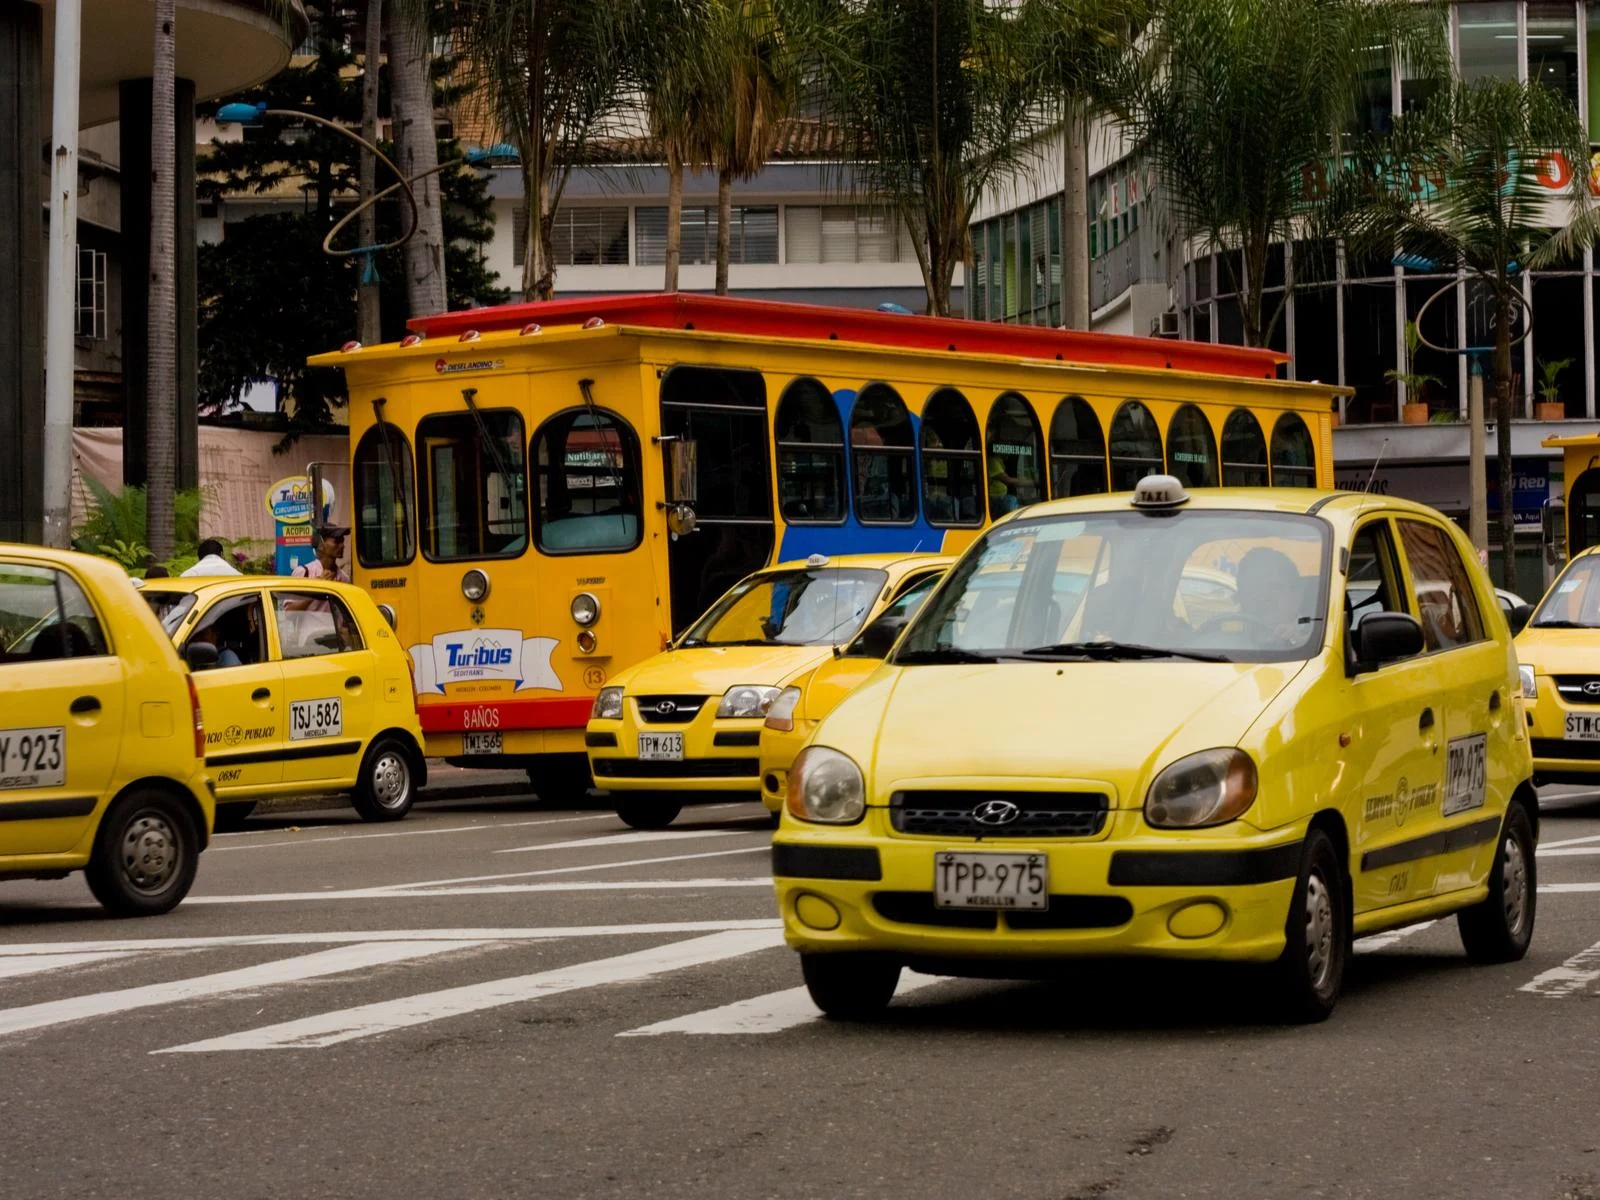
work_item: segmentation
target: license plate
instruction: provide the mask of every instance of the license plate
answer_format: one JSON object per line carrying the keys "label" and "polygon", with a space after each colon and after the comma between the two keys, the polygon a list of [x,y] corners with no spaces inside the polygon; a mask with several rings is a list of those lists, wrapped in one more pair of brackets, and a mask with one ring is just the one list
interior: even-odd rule
{"label": "license plate", "polygon": [[1027,909],[1041,910],[1049,907],[1048,858],[1042,854],[1023,854],[940,852],[935,855],[934,894],[936,906],[943,908]]}
{"label": "license plate", "polygon": [[290,737],[291,741],[314,739],[336,736],[342,733],[342,702],[337,698],[290,702]]}
{"label": "license plate", "polygon": [[1476,734],[1450,741],[1448,745],[1446,789],[1441,812],[1446,817],[1484,805],[1486,796],[1486,734]]}
{"label": "license plate", "polygon": [[0,790],[58,787],[64,785],[65,749],[65,727],[35,727],[0,730]]}
{"label": "license plate", "polygon": [[463,734],[463,753],[467,755],[497,755],[502,753],[503,736],[500,731],[492,732],[468,732]]}
{"label": "license plate", "polygon": [[1582,741],[1600,741],[1600,715],[1580,714],[1568,714],[1565,719],[1565,740]]}
{"label": "license plate", "polygon": [[668,733],[664,734],[638,734],[637,756],[640,760],[669,761],[680,761],[684,758],[683,747],[683,737],[681,733]]}

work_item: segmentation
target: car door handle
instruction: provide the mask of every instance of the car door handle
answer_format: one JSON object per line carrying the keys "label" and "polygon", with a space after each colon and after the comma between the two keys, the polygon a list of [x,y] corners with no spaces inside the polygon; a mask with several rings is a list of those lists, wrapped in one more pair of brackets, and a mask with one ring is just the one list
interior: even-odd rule
{"label": "car door handle", "polygon": [[360,687],[363,681],[360,676],[352,676],[347,678],[344,686],[348,689],[352,689]]}
{"label": "car door handle", "polygon": [[72,701],[68,709],[72,715],[85,715],[100,712],[102,707],[97,697],[93,696],[80,696]]}
{"label": "car door handle", "polygon": [[1419,731],[1427,731],[1432,729],[1435,723],[1434,713],[1431,707],[1423,709],[1419,721]]}
{"label": "car door handle", "polygon": [[269,700],[271,697],[270,689],[263,687],[254,690],[251,697],[253,701],[262,702]]}

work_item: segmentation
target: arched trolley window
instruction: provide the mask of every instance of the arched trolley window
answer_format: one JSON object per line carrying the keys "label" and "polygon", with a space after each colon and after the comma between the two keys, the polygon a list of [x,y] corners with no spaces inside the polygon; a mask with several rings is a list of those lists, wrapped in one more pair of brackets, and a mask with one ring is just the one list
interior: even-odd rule
{"label": "arched trolley window", "polygon": [[965,397],[954,388],[941,388],[930,397],[924,408],[920,431],[924,512],[929,523],[935,526],[975,526],[982,523],[982,451],[977,420]]}
{"label": "arched trolley window", "polygon": [[833,396],[823,384],[813,378],[801,378],[788,385],[780,399],[775,422],[780,513],[789,524],[838,523],[845,519],[845,449],[843,423]]}
{"label": "arched trolley window", "polygon": [[1121,405],[1114,416],[1110,427],[1109,446],[1111,477],[1111,490],[1116,491],[1132,491],[1146,475],[1162,473],[1165,469],[1160,431],[1153,416],[1144,404],[1130,399]]}
{"label": "arched trolley window", "polygon": [[1035,502],[1042,497],[1042,440],[1037,419],[1026,399],[1017,393],[1005,393],[996,400],[989,414],[986,478],[991,519],[997,519],[1006,513]]}
{"label": "arched trolley window", "polygon": [[1221,449],[1223,486],[1266,487],[1269,483],[1267,442],[1259,422],[1252,412],[1242,409],[1231,411],[1224,424]]}
{"label": "arched trolley window", "polygon": [[1218,485],[1218,465],[1216,441],[1209,420],[1201,409],[1192,404],[1184,404],[1174,414],[1168,428],[1168,448],[1169,472],[1187,487],[1213,487]]}
{"label": "arched trolley window", "polygon": [[415,555],[414,482],[411,444],[402,432],[383,418],[380,410],[378,422],[361,437],[353,457],[353,479],[356,520],[355,545],[358,562],[366,568],[394,567],[410,562]]}
{"label": "arched trolley window", "polygon": [[622,418],[603,408],[566,409],[545,421],[534,435],[530,455],[536,482],[535,535],[539,550],[549,554],[617,552],[633,549],[641,538],[640,451],[635,433]]}
{"label": "arched trolley window", "polygon": [[1092,405],[1081,396],[1068,396],[1058,405],[1052,418],[1050,436],[1051,494],[1057,498],[1106,493],[1107,489],[1106,443],[1100,421]]}
{"label": "arched trolley window", "polygon": [[1283,413],[1274,425],[1271,444],[1272,486],[1312,488],[1316,486],[1316,466],[1313,443],[1310,432],[1302,418],[1294,413]]}
{"label": "arched trolley window", "polygon": [[854,473],[854,494],[857,519],[866,524],[911,524],[916,518],[915,449],[909,412],[899,396],[890,386],[874,383],[862,389],[853,408],[850,427],[850,443]]}

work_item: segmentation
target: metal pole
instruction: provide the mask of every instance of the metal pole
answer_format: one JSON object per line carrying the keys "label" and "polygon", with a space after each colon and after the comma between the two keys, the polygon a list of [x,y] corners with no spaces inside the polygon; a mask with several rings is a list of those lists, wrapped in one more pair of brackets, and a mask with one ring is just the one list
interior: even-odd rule
{"label": "metal pole", "polygon": [[64,548],[70,543],[70,499],[75,378],[75,315],[77,280],[77,207],[81,0],[57,0],[55,11],[47,297],[43,487],[43,537],[46,545]]}
{"label": "metal pole", "polygon": [[1482,364],[1478,355],[1470,355],[1469,360],[1468,403],[1469,435],[1469,536],[1474,546],[1482,553],[1487,553],[1488,543],[1486,439],[1484,404],[1484,381]]}

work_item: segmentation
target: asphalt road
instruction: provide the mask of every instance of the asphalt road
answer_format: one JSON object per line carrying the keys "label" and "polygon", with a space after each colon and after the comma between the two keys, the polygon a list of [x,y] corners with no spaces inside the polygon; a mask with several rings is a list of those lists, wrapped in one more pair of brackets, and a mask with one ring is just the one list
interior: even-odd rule
{"label": "asphalt road", "polygon": [[1462,958],[1452,921],[1361,942],[1340,1012],[1318,1028],[1267,1027],[1250,1015],[1248,978],[1236,972],[1099,968],[1061,984],[998,984],[908,976],[885,1024],[845,1028],[816,1019],[774,922],[763,815],[755,804],[693,809],[665,833],[630,833],[606,810],[545,811],[512,794],[423,805],[400,826],[368,827],[338,807],[258,818],[205,854],[193,896],[170,917],[133,923],[103,920],[81,881],[0,884],[0,1198],[39,1197],[718,1197],[1022,1197],[1045,1200],[1193,1197],[1502,1197],[1600,1200],[1600,795],[1546,796],[1538,932],[1526,962],[1476,969]]}

